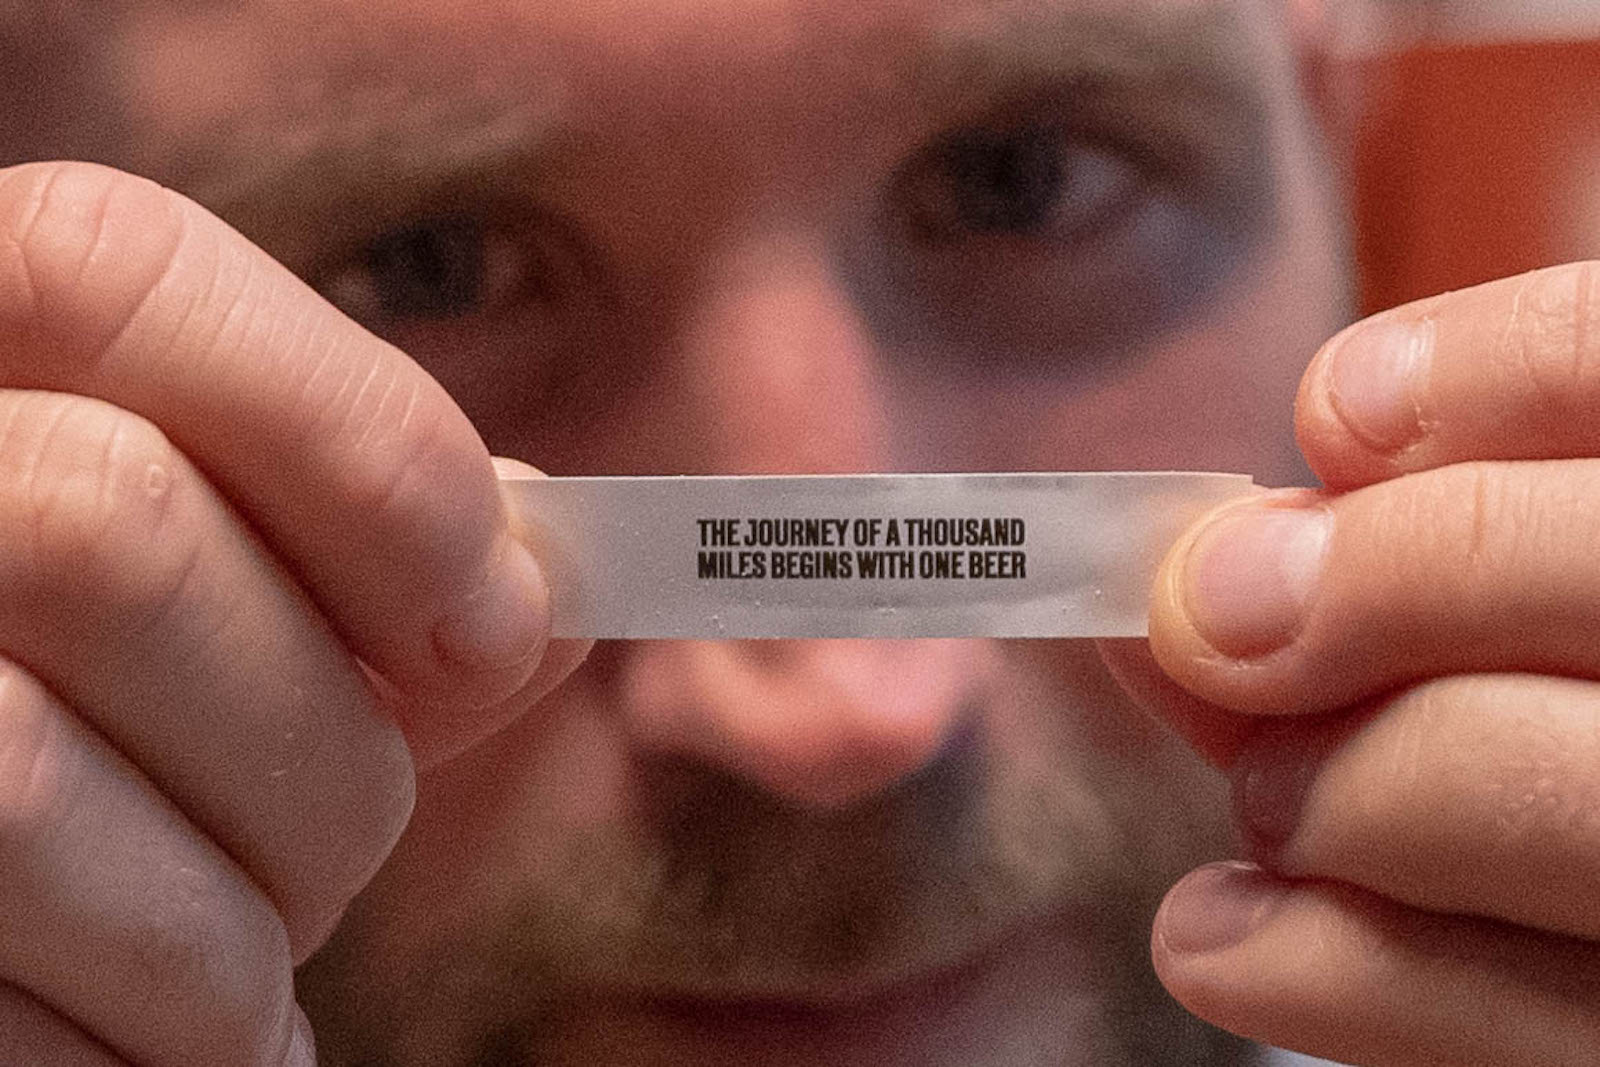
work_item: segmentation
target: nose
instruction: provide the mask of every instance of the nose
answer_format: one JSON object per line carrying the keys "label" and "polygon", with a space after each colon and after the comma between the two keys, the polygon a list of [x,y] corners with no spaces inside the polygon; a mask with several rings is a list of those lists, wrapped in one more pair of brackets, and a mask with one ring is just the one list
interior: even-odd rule
{"label": "nose", "polygon": [[632,644],[622,654],[619,691],[630,739],[647,750],[690,758],[735,775],[798,807],[838,809],[877,794],[916,772],[932,758],[965,707],[979,705],[990,650],[980,641],[828,641],[657,641]]}
{"label": "nose", "polygon": [[805,236],[779,232],[723,251],[688,290],[679,322],[675,355],[661,385],[671,408],[659,411],[674,432],[663,444],[675,469],[721,474],[818,473],[877,470],[892,462],[893,443],[878,351],[820,242]]}
{"label": "nose", "polygon": [[[643,642],[619,651],[618,694],[630,739],[644,750],[688,757],[737,775],[793,804],[825,808],[843,806],[888,788],[931,760],[971,695],[984,645],[951,641],[771,641],[703,642]],[[666,399],[670,406],[661,459],[674,469],[723,474],[841,472],[883,470],[894,464],[894,423],[871,336],[819,244],[780,232],[720,254],[687,302]]]}

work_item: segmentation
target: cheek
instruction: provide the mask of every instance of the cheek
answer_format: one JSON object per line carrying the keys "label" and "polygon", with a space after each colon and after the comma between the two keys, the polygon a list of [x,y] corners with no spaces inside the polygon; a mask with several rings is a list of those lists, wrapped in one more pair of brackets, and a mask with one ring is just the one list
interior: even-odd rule
{"label": "cheek", "polygon": [[583,699],[551,702],[547,710],[550,727],[539,731],[538,746],[531,754],[531,767],[514,760],[507,773],[528,776],[528,795],[538,798],[539,817],[554,827],[562,827],[587,834],[616,824],[624,818],[632,785],[626,739],[615,716],[594,714]]}
{"label": "cheek", "polygon": [[[497,914],[528,880],[560,876],[560,870],[540,874],[561,863],[570,842],[615,834],[628,820],[635,800],[627,744],[614,715],[606,714],[586,687],[568,682],[526,716],[495,737],[419,779],[417,810],[385,877],[396,885],[437,883],[440,869],[453,872],[458,898],[450,914],[470,925],[486,914]],[[436,925],[445,918],[437,914],[428,921]]]}
{"label": "cheek", "polygon": [[1315,349],[1349,319],[1349,285],[1335,228],[1309,216],[1262,250],[1261,258],[1192,323],[1168,333],[1151,347],[1086,372],[1014,381],[956,382],[907,375],[895,387],[911,463],[950,465],[938,457],[959,456],[962,468],[995,470],[1204,469],[1248,472],[1264,484],[1301,484],[1309,477],[1293,440],[1293,401],[1299,380]]}

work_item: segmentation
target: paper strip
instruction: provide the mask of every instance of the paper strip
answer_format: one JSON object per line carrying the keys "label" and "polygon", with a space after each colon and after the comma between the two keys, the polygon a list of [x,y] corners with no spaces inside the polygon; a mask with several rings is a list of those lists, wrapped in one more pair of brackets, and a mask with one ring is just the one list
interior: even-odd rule
{"label": "paper strip", "polygon": [[1144,635],[1150,585],[1162,555],[1186,525],[1217,504],[1251,491],[1248,475],[1132,471],[1123,473],[922,474],[902,475],[514,479],[507,485],[543,563],[552,595],[553,635],[560,637],[639,638],[857,637],[1071,637]]}

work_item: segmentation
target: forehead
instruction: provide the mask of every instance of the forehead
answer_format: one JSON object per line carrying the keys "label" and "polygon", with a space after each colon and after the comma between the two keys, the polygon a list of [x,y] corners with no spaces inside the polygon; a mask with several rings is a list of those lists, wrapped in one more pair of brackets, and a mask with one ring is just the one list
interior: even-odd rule
{"label": "forehead", "polygon": [[[584,36],[605,43],[612,51],[649,50],[686,43],[714,44],[727,53],[771,59],[822,28],[832,42],[849,42],[878,33],[880,45],[909,29],[994,25],[1023,20],[1095,19],[1134,23],[1163,22],[1244,6],[1241,0],[508,0],[498,3],[462,4],[447,0],[229,0],[134,0],[119,6],[127,25],[146,33],[141,43],[159,41],[163,33],[204,34],[214,46],[228,36],[258,52],[276,46],[297,53],[325,51],[329,45],[346,46],[354,37],[382,46],[402,45],[411,37],[423,54],[466,45],[478,59],[505,49],[518,50],[556,33],[563,42]],[[320,37],[303,35],[308,30],[325,31]]]}
{"label": "forehead", "polygon": [[338,108],[355,119],[372,110],[423,112],[440,126],[534,126],[563,109],[571,110],[644,84],[656,91],[687,85],[742,94],[800,78],[812,92],[848,83],[884,97],[943,72],[947,91],[998,66],[1044,52],[1064,62],[1114,49],[1119,41],[1179,47],[1242,25],[1236,13],[1246,0],[538,0],[484,5],[425,0],[301,0],[297,3],[200,3],[145,3],[132,7],[112,56],[139,120],[164,126],[176,136],[202,128],[214,135],[226,121],[286,122]]}
{"label": "forehead", "polygon": [[694,165],[703,185],[709,160],[739,155],[755,170],[719,178],[726,189],[769,185],[773,195],[791,196],[806,170],[842,174],[853,157],[864,172],[897,152],[900,142],[1039,87],[1093,78],[1125,85],[1126,109],[1168,107],[1201,89],[1215,113],[1240,110],[1260,67],[1256,0],[536,0],[475,4],[427,0],[325,0],[146,3],[131,6],[109,56],[130,132],[118,163],[172,185],[211,207],[286,261],[309,255],[357,216],[405,214],[455,182],[526,175],[541,158],[606,158],[605,173]]}

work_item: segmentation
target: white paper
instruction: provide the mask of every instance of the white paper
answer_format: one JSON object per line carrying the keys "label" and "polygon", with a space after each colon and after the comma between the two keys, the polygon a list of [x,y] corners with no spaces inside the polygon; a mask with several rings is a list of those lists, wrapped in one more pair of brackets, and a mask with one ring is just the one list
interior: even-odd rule
{"label": "white paper", "polygon": [[1189,523],[1220,503],[1252,491],[1246,475],[1166,472],[515,479],[506,483],[551,586],[553,635],[596,638],[1039,637],[1141,636],[1146,632],[1148,596],[1156,568],[1168,547]]}

